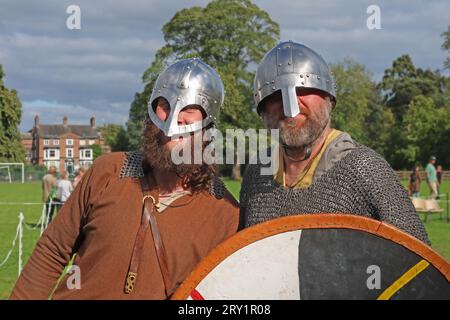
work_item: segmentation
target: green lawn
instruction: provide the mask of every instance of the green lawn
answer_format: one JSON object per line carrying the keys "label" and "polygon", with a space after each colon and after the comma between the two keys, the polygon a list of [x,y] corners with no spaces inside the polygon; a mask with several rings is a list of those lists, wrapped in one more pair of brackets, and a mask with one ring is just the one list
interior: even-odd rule
{"label": "green lawn", "polygon": [[[16,183],[10,184],[0,182],[0,264],[11,247],[15,234],[18,221],[19,212],[23,212],[25,217],[25,221],[31,228],[38,221],[42,210],[42,206],[30,205],[5,205],[1,203],[8,202],[41,202],[41,189],[39,182],[25,183],[25,184]],[[439,215],[430,216],[426,224],[426,228],[433,244],[434,249],[448,259],[450,259],[450,223],[446,223],[445,219],[446,215],[444,210],[443,220],[439,220]],[[11,257],[4,266],[0,268],[0,299],[7,299],[17,278],[18,251],[16,243],[16,247]],[[26,263],[30,255],[39,236],[39,228],[32,230],[25,228],[23,232],[23,266]],[[241,183],[224,178],[225,183],[233,195],[238,198]],[[441,191],[442,193],[450,192],[450,181],[446,181]],[[424,183],[422,186],[422,196],[428,195],[428,189]],[[441,203],[441,206],[446,210],[446,203]]]}
{"label": "green lawn", "polygon": [[[0,264],[10,249],[15,235],[18,222],[18,216],[21,211],[25,215],[25,224],[27,222],[31,228],[39,220],[42,210],[42,205],[6,205],[0,204]],[[7,183],[0,183],[0,203],[5,202],[41,202],[41,184],[39,183],[24,183],[26,184],[15,183],[11,184]],[[16,247],[10,258],[3,267],[0,268],[0,299],[6,299],[8,296],[17,278],[18,268],[18,243],[16,243]],[[23,266],[31,254],[36,242],[39,238],[40,232],[39,228],[34,230],[23,229]]]}
{"label": "green lawn", "polygon": [[[450,261],[450,223],[446,223],[447,216],[447,212],[449,212],[449,219],[450,217],[450,207],[447,207],[450,205],[448,195],[447,197],[443,197],[439,203],[441,208],[443,208],[442,219],[440,221],[440,214],[435,214],[429,215],[425,226],[432,244],[432,247],[439,253],[445,257]],[[443,181],[442,185],[439,190],[441,194],[445,194],[450,195],[450,181]],[[420,197],[426,197],[430,195],[429,189],[426,183],[424,181],[421,185]],[[407,181],[402,181],[402,184],[406,187],[408,183]],[[424,214],[420,214],[422,221],[424,218]]]}
{"label": "green lawn", "polygon": [[239,181],[235,181],[228,178],[222,178],[227,188],[234,197],[239,200],[239,195],[241,184]]}

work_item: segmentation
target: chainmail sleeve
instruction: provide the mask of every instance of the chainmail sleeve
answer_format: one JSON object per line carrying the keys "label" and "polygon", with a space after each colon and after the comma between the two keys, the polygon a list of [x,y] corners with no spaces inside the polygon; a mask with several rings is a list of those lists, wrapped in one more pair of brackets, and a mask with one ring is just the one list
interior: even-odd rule
{"label": "chainmail sleeve", "polygon": [[362,152],[358,153],[354,160],[358,165],[353,166],[355,173],[360,176],[369,199],[374,215],[378,216],[380,221],[384,221],[412,235],[425,243],[430,244],[430,242],[423,224],[405,190],[401,184],[396,174],[390,166],[379,154],[367,147],[363,147]]}
{"label": "chainmail sleeve", "polygon": [[241,186],[239,197],[240,214],[239,223],[239,230],[243,229],[246,224],[246,212],[248,197],[248,191],[249,185],[253,176],[254,166],[249,164],[246,168],[244,174],[244,175]]}

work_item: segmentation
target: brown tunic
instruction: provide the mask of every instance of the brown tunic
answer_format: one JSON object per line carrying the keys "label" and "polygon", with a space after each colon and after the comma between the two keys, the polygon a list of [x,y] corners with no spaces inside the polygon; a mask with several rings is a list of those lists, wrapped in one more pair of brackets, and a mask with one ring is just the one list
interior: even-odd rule
{"label": "brown tunic", "polygon": [[[10,299],[47,299],[72,255],[77,253],[73,263],[81,269],[81,289],[69,289],[65,277],[59,284],[53,296],[54,299],[165,299],[164,284],[158,262],[150,229],[147,230],[134,291],[129,294],[124,294],[124,287],[134,243],[141,221],[142,207],[142,193],[139,178],[143,168],[129,165],[140,161],[136,154],[114,153],[98,158],[38,242],[32,255],[20,276],[11,295]],[[177,199],[161,213],[156,214],[161,235],[166,251],[171,283],[176,286],[182,282],[205,255],[222,241],[235,233],[238,226],[238,204],[225,189],[222,196],[206,191],[192,195],[185,195]]]}

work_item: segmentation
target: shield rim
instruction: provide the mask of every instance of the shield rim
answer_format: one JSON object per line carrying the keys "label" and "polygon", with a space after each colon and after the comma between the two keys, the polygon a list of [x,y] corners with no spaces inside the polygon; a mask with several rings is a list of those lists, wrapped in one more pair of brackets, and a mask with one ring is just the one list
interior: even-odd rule
{"label": "shield rim", "polygon": [[302,229],[348,229],[364,231],[394,242],[404,247],[417,254],[426,260],[443,274],[450,283],[450,264],[446,259],[420,240],[393,226],[385,222],[372,219],[367,217],[351,214],[321,213],[323,214],[302,214],[283,217],[267,221],[242,230],[225,240],[209,253],[194,269],[191,273],[175,292],[172,296],[170,300],[186,300],[191,293],[206,276],[223,261],[228,257],[244,247],[255,242],[271,236],[286,232]]}

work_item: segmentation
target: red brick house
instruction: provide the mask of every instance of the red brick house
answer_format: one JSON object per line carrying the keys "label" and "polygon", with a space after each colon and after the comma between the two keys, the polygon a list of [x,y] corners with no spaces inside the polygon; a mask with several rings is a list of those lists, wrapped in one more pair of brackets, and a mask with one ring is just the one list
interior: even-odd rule
{"label": "red brick house", "polygon": [[95,117],[91,117],[89,125],[69,125],[67,116],[63,117],[63,123],[59,125],[50,125],[40,124],[40,118],[36,114],[34,127],[29,131],[32,137],[31,156],[31,164],[44,165],[48,168],[53,165],[57,167],[58,171],[66,171],[70,174],[82,167],[87,168],[93,163],[93,144],[100,145],[104,153],[110,151],[99,131],[97,130],[95,122]]}
{"label": "red brick house", "polygon": [[29,132],[24,132],[26,133],[21,133],[21,143],[25,150],[25,163],[31,164],[32,150],[32,134]]}

